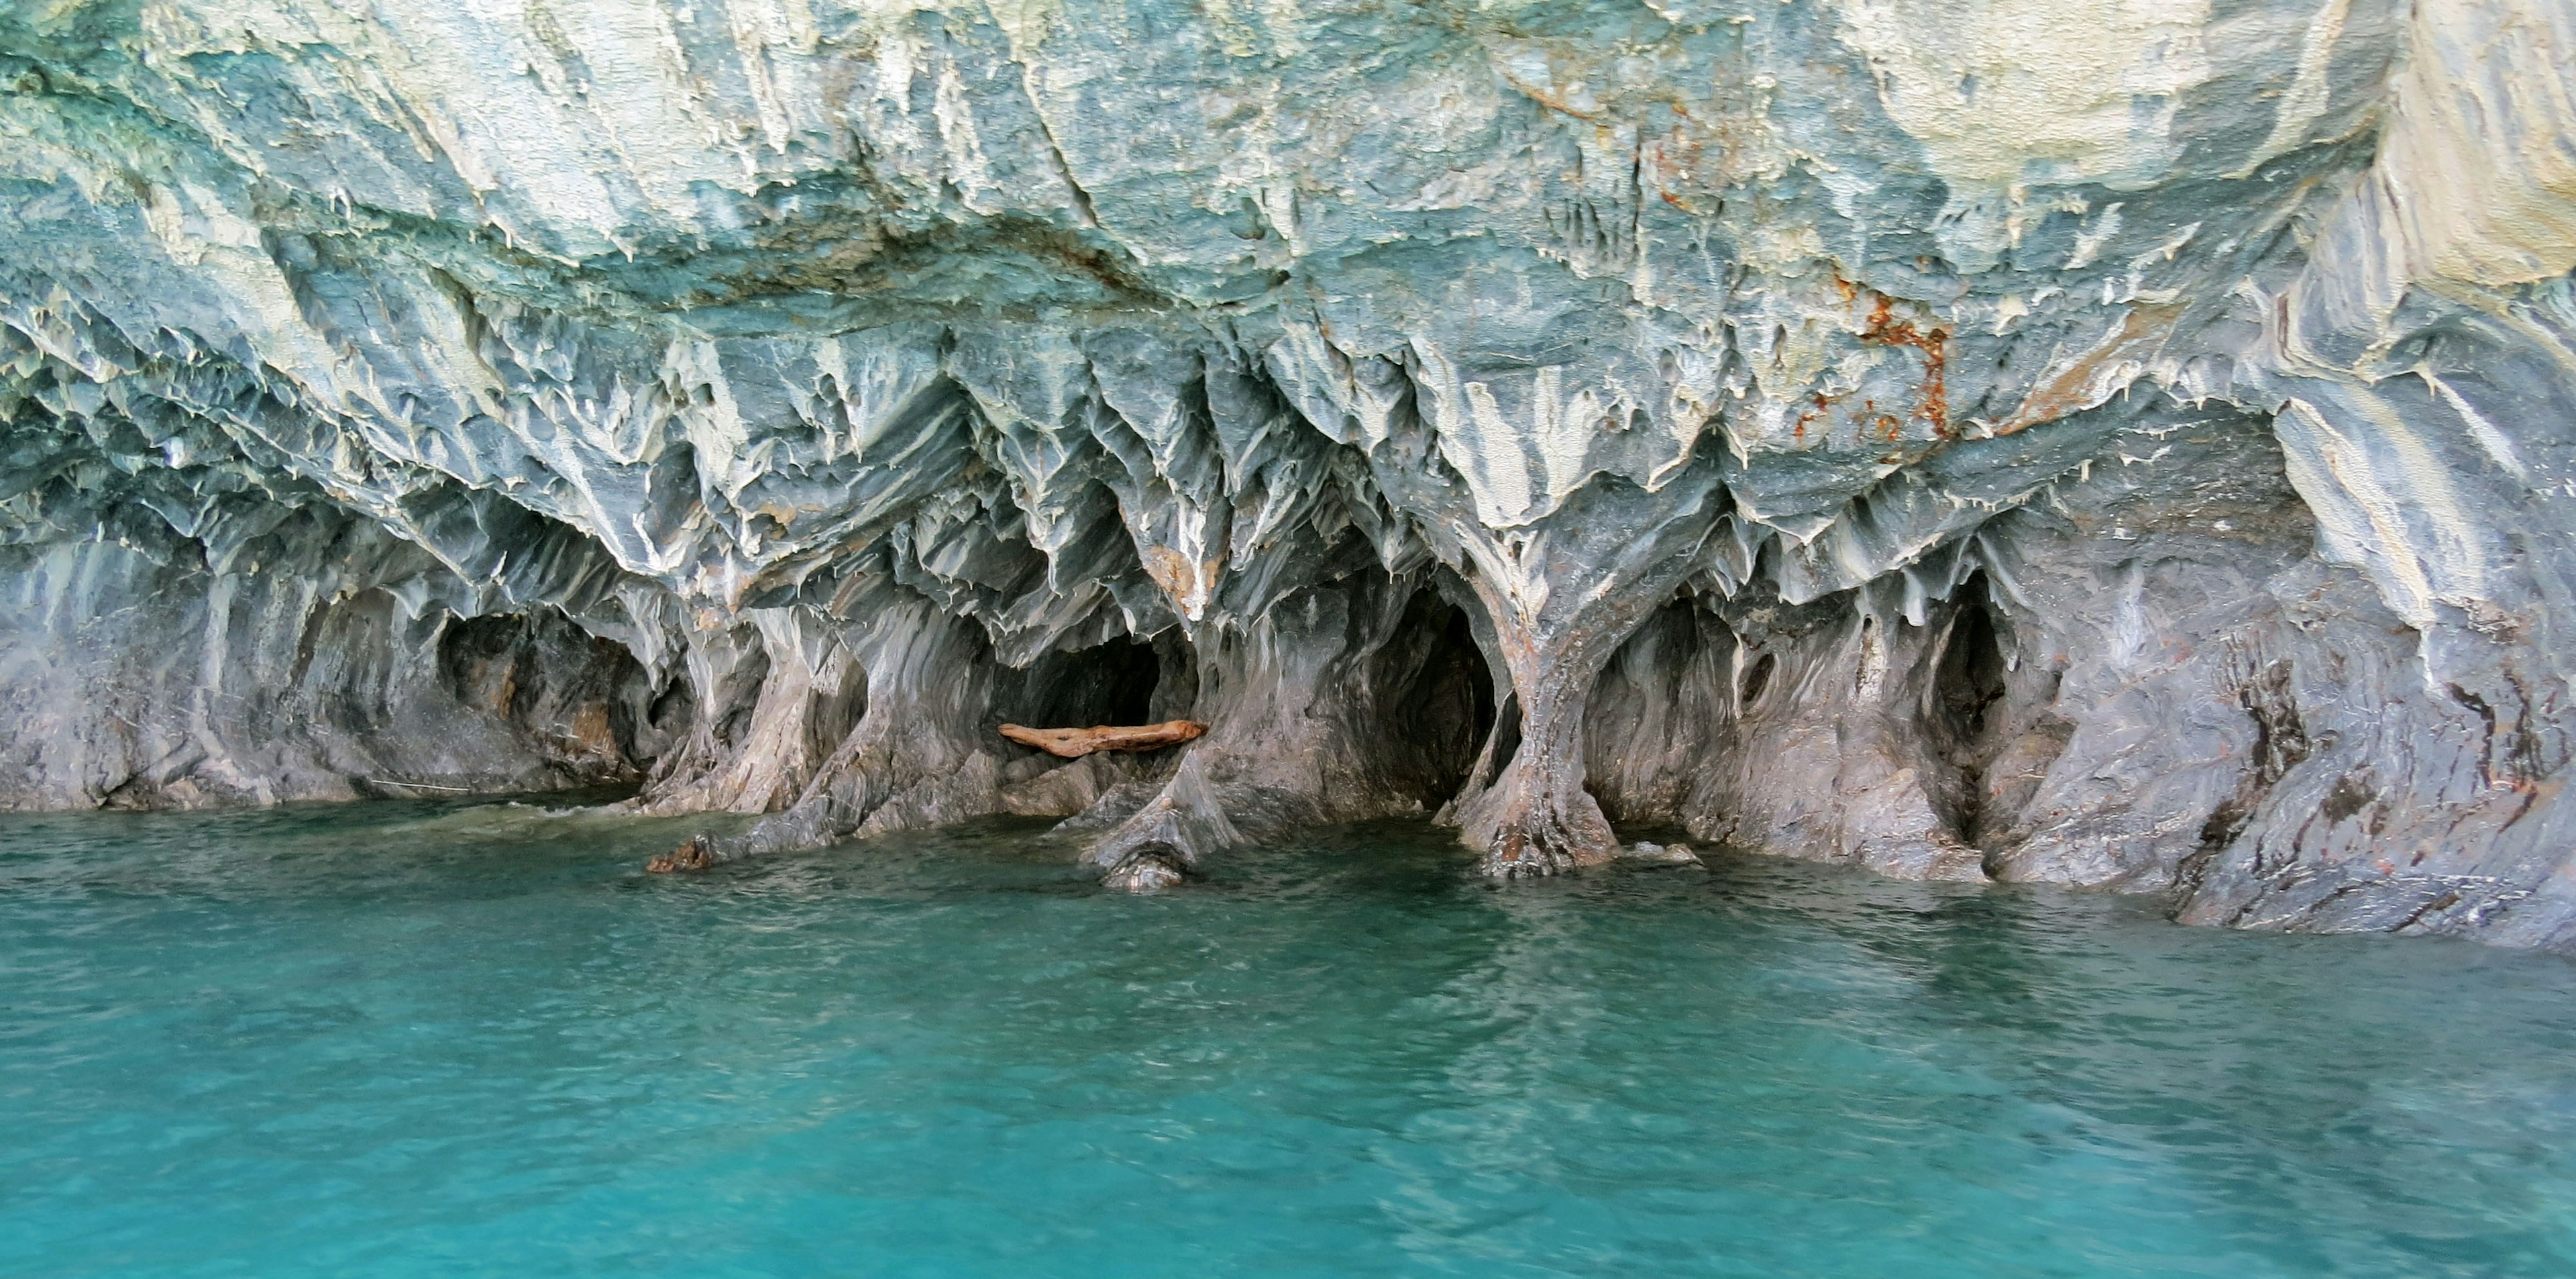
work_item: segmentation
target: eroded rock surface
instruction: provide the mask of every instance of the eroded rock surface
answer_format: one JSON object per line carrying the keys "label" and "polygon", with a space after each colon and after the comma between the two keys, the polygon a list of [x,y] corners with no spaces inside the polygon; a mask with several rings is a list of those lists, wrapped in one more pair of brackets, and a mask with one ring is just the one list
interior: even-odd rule
{"label": "eroded rock surface", "polygon": [[[2576,561],[2576,11],[2554,0],[1838,0],[1064,7],[831,0],[555,0],[464,8],[428,0],[64,0],[0,13],[0,728],[0,801],[16,807],[210,803],[643,778],[642,809],[770,813],[745,835],[695,845],[694,863],[988,813],[1063,816],[1111,883],[1155,888],[1226,843],[1302,823],[1428,812],[1456,824],[1498,875],[1545,874],[1615,857],[1622,823],[1919,877],[2056,881],[2171,893],[2189,922],[2471,934],[2517,944],[2576,947],[2576,817],[2563,802]],[[1150,724],[1206,723],[1185,747],[1064,762],[998,737],[999,724]]]}

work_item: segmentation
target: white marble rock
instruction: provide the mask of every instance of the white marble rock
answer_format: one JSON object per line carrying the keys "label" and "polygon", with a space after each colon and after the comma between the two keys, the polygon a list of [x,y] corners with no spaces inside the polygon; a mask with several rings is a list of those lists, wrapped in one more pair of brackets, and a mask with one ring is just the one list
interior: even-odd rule
{"label": "white marble rock", "polygon": [[[2303,930],[2396,930],[2576,949],[2576,810],[2563,803],[2576,583],[2576,9],[2558,0],[1654,0],[1017,4],[946,0],[57,0],[0,11],[0,766],[0,805],[157,807],[642,779],[641,809],[770,813],[718,858],[1001,812],[1066,816],[1112,883],[1157,887],[1231,842],[1302,824],[1421,812],[1455,823],[1497,876],[1552,873],[1611,858],[1617,822],[1927,879],[2052,881],[2168,894],[2184,921]],[[1158,755],[1055,762],[994,730],[1185,719],[1209,733]]]}

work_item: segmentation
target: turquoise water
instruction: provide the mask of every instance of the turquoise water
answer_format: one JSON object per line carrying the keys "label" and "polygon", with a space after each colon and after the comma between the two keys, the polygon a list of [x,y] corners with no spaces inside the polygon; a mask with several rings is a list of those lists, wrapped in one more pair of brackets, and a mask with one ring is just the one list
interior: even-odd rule
{"label": "turquoise water", "polygon": [[2169,926],[2147,904],[2088,894],[1910,885],[1765,858],[1490,887],[1436,831],[1375,827],[1228,859],[1205,884],[1155,899],[1103,895],[1026,826],[893,839],[666,879],[635,871],[678,827],[521,807],[391,803],[205,816],[91,815],[0,820],[0,1267],[10,1275],[1001,1275],[2564,1276],[2576,1272],[2576,963],[2434,941],[2234,934]]}

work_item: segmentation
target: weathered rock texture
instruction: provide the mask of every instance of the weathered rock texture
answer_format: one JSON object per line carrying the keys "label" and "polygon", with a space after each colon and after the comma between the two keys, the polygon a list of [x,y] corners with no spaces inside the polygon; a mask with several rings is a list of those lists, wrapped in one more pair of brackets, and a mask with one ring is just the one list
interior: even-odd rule
{"label": "weathered rock texture", "polygon": [[[1845,0],[1040,5],[964,0],[40,0],[0,13],[1,801],[22,807],[286,800],[431,786],[484,790],[642,775],[644,809],[772,813],[709,859],[995,812],[1066,815],[1113,882],[1150,887],[1231,841],[1290,824],[1423,811],[1457,824],[1496,874],[1547,873],[1608,858],[1621,822],[1907,875],[2171,889],[2186,921],[2312,929],[2397,929],[2576,947],[2576,811],[2564,799],[2576,596],[2576,9],[2558,0]],[[1172,751],[1061,761],[999,738],[998,724],[1143,724],[1188,717],[1209,732]]]}

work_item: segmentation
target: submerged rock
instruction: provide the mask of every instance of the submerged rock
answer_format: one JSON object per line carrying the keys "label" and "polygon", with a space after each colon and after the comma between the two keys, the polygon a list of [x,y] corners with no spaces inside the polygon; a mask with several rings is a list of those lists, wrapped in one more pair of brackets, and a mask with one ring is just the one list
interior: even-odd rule
{"label": "submerged rock", "polygon": [[660,874],[704,871],[712,868],[718,859],[710,842],[703,837],[693,837],[671,852],[659,855],[649,860],[645,868],[648,873]]}
{"label": "submerged rock", "polygon": [[1647,865],[1667,866],[1704,864],[1688,844],[1664,845],[1646,841],[1639,841],[1616,854],[1620,859]]}
{"label": "submerged rock", "polygon": [[1133,853],[1108,868],[1103,875],[1103,886],[1116,890],[1138,893],[1156,892],[1183,883],[1184,875],[1180,859],[1167,850],[1150,849]]}
{"label": "submerged rock", "polygon": [[[766,813],[707,860],[996,813],[1067,818],[1104,876],[1161,883],[1225,844],[1308,823],[1433,813],[1507,877],[1607,862],[1626,823],[1919,878],[2035,880],[2169,893],[2188,922],[2440,933],[2576,948],[2576,813],[2563,802],[2576,558],[2576,167],[2568,67],[2576,10],[2542,0],[2254,0],[2217,9],[2086,0],[1799,0],[1754,6],[1549,0],[1475,9],[1324,2],[1250,9],[577,0],[465,17],[430,1],[70,0],[0,13],[0,783],[11,808],[352,798],[374,778],[489,792],[638,779],[640,811]],[[1163,752],[1058,762],[1003,743],[999,725],[1186,721],[1206,735]]]}

